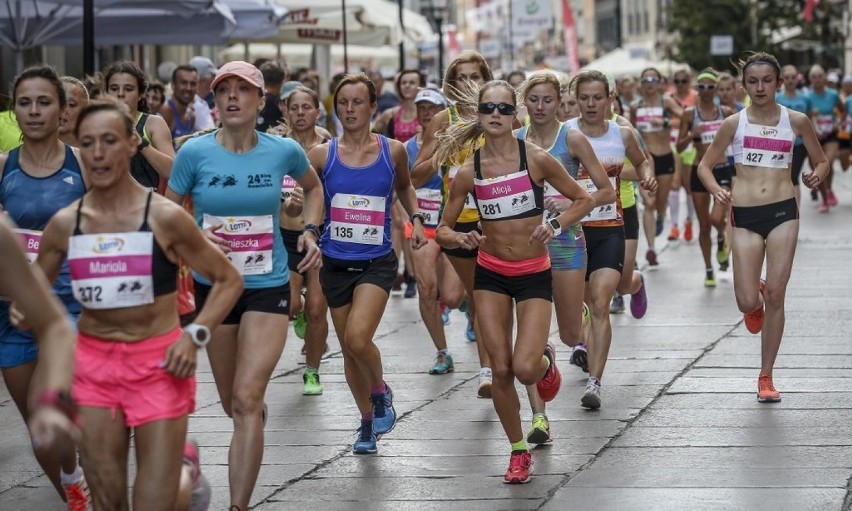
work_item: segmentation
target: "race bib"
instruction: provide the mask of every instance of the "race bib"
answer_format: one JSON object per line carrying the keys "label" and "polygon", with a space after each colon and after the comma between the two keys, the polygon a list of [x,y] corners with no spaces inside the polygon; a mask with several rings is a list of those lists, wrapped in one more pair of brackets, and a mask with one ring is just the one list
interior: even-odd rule
{"label": "race bib", "polygon": [[438,218],[441,205],[441,191],[437,189],[421,188],[416,190],[417,199],[419,211],[424,217],[424,226],[429,227],[437,227],[439,218]]}
{"label": "race bib", "polygon": [[292,176],[286,175],[283,180],[281,191],[281,200],[282,202],[289,198],[298,184],[296,180],[291,177]]}
{"label": "race bib", "polygon": [[785,169],[790,165],[793,145],[795,137],[791,130],[781,130],[776,127],[769,127],[747,124],[745,128],[743,142],[743,164],[761,167]]}
{"label": "race bib", "polygon": [[88,309],[111,309],[133,307],[154,303],[154,293],[152,271],[152,257],[154,238],[152,232],[77,235],[70,237],[67,258],[71,275],[71,283],[74,298]]}
{"label": "race bib", "polygon": [[[453,181],[461,165],[451,165],[448,170],[448,189],[451,189]],[[469,193],[466,198],[463,209],[466,210],[477,211],[478,209],[474,200],[473,196]]]}
{"label": "race bib", "polygon": [[[600,221],[615,220],[618,218],[616,203],[612,202],[604,205],[597,206],[585,217],[580,221],[583,223]],[[591,194],[598,190],[593,181],[589,178],[577,179],[578,184],[585,190]],[[617,191],[616,184],[617,178],[610,176],[609,179],[612,187]]]}
{"label": "race bib", "polygon": [[385,214],[387,197],[344,194],[338,193],[332,198],[330,212],[330,238],[338,242],[364,244],[369,245],[380,245],[384,242]]}
{"label": "race bib", "polygon": [[820,135],[828,135],[832,133],[834,129],[834,119],[832,115],[818,115],[816,119],[817,130]]}
{"label": "race bib", "polygon": [[475,179],[474,183],[476,195],[479,205],[479,211],[482,218],[489,220],[511,217],[535,209],[535,198],[527,170],[525,171],[488,179]]}
{"label": "race bib", "polygon": [[[636,127],[643,132],[658,132],[663,130],[664,118],[664,111],[663,107],[639,107],[636,112]],[[656,124],[651,122],[656,120]]]}
{"label": "race bib", "polygon": [[711,144],[723,122],[722,120],[718,120],[714,121],[703,122],[701,126],[702,127],[701,138],[701,143],[707,145]]}
{"label": "race bib", "polygon": [[21,229],[13,229],[22,238],[25,254],[28,261],[31,265],[36,260],[38,253],[42,232],[40,231]]}
{"label": "race bib", "polygon": [[227,255],[228,258],[241,275],[259,275],[271,273],[273,268],[272,256],[274,243],[273,231],[274,225],[272,215],[219,217],[214,215],[204,214],[202,227],[206,229],[214,225],[223,225],[214,234],[226,240],[231,250]]}

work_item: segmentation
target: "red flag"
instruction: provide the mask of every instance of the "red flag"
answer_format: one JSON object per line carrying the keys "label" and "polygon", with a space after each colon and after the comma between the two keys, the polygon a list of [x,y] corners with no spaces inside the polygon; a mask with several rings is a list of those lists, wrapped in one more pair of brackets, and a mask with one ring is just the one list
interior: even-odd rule
{"label": "red flag", "polygon": [[807,22],[812,22],[813,20],[814,11],[816,7],[820,2],[820,0],[806,0],[806,3],[802,13],[803,20]]}
{"label": "red flag", "polygon": [[569,0],[562,0],[562,9],[564,29],[564,39],[566,56],[568,57],[569,67],[568,71],[572,73],[579,71],[580,67],[579,62],[579,52],[576,26],[572,10],[570,5]]}

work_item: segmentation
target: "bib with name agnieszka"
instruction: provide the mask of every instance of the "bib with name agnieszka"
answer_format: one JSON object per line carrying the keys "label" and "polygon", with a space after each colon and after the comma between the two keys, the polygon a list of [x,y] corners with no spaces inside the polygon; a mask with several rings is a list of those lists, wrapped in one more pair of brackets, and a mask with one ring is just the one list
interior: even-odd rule
{"label": "bib with name agnieszka", "polygon": [[338,193],[331,199],[330,218],[330,238],[338,242],[353,243],[369,245],[382,245],[384,238],[385,212],[386,198],[377,196],[357,195]]}
{"label": "bib with name agnieszka", "polygon": [[153,249],[154,237],[152,232],[142,232],[90,234],[75,235],[70,238],[67,258],[70,268],[73,297],[87,309],[111,309],[133,307],[154,303],[154,289],[152,273]]}
{"label": "bib with name agnieszka", "polygon": [[220,217],[204,213],[203,222],[203,228],[208,228],[215,225],[223,226],[213,233],[226,240],[231,251],[226,255],[241,275],[258,275],[271,273],[273,268],[272,258],[274,242],[273,228],[274,224],[272,215],[252,216],[238,216]]}
{"label": "bib with name agnieszka", "polygon": [[489,179],[474,179],[475,192],[479,207],[480,215],[487,220],[495,220],[510,217],[530,211],[536,207],[534,194],[527,170]]}
{"label": "bib with name agnieszka", "polygon": [[791,130],[781,129],[774,127],[761,126],[747,123],[744,130],[743,143],[743,164],[760,167],[786,169],[791,164],[792,150],[795,136]]}

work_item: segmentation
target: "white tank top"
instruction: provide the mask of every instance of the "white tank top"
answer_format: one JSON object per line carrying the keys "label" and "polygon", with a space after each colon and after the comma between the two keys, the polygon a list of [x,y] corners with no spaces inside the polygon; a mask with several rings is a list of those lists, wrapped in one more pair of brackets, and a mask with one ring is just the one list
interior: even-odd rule
{"label": "white tank top", "polygon": [[740,112],[738,126],[732,143],[734,163],[768,168],[787,169],[791,163],[793,147],[796,137],[791,126],[788,109],[782,105],[779,121],[776,126],[765,126],[749,123],[748,118],[749,107]]}

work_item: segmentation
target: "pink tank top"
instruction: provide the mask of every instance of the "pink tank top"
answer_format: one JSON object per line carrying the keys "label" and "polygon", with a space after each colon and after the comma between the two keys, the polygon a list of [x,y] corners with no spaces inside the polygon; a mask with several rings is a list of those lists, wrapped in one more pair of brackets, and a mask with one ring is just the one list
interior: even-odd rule
{"label": "pink tank top", "polygon": [[393,117],[393,137],[403,143],[409,139],[416,135],[419,126],[419,122],[417,118],[410,122],[406,123],[402,121],[402,116],[403,108],[399,107],[396,111]]}

